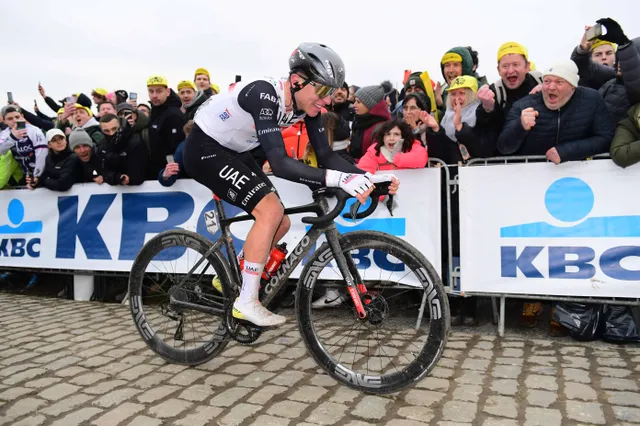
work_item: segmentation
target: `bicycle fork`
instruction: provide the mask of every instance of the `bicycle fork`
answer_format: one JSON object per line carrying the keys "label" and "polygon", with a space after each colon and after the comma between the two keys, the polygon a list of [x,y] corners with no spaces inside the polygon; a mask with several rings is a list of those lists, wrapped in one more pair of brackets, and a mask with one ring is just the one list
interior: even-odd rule
{"label": "bicycle fork", "polygon": [[[347,285],[347,289],[356,309],[357,314],[360,319],[366,318],[367,316],[361,296],[368,292],[360,276],[354,261],[350,256],[345,256],[339,243],[339,233],[334,223],[325,233],[327,240],[329,246],[340,271]],[[371,301],[364,301],[366,303]]]}

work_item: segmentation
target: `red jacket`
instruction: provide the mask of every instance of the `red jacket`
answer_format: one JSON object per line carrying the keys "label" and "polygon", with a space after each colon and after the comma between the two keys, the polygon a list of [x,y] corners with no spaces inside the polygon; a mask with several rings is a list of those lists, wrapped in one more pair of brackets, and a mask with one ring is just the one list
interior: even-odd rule
{"label": "red jacket", "polygon": [[[364,155],[373,142],[373,133],[380,123],[390,120],[391,118],[385,99],[372,107],[369,111],[369,115],[365,118],[357,115],[352,125],[352,136],[350,150],[351,155],[357,159]],[[373,123],[364,128],[362,120],[366,120],[365,123]],[[360,135],[362,136],[360,141]]]}
{"label": "red jacket", "polygon": [[371,146],[357,164],[358,168],[374,174],[378,170],[394,170],[401,169],[422,168],[426,166],[428,159],[428,155],[427,151],[418,140],[414,140],[411,150],[407,152],[400,152],[395,155],[392,163],[388,162],[386,158],[381,153],[376,155],[375,145]]}

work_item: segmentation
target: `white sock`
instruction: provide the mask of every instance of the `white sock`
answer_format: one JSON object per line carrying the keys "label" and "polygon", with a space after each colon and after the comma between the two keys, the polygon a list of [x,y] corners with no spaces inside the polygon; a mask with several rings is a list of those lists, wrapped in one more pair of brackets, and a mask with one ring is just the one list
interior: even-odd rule
{"label": "white sock", "polygon": [[239,304],[246,304],[258,300],[260,281],[265,264],[263,263],[258,263],[248,262],[245,258],[244,264],[244,268],[242,272],[242,277],[243,281],[241,290],[238,301]]}

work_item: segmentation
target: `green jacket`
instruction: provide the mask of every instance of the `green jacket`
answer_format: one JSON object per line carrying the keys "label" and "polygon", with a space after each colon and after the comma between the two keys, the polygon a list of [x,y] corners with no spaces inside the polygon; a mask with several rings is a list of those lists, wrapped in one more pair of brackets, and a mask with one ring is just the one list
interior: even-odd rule
{"label": "green jacket", "polygon": [[624,168],[640,162],[640,104],[636,104],[630,108],[626,118],[620,121],[616,129],[615,135],[610,147],[610,155],[615,164]]}
{"label": "green jacket", "polygon": [[[446,52],[445,55],[448,53],[456,53],[461,56],[462,60],[462,75],[475,76],[478,75],[473,72],[473,59],[468,49],[465,47],[458,46],[451,49]],[[443,105],[438,107],[438,116],[441,121],[442,118],[446,110],[446,104],[448,96],[446,78],[444,71],[444,66],[441,62],[441,72],[443,76],[445,82],[441,88],[441,92],[443,100]],[[479,86],[480,88],[480,81]]]}
{"label": "green jacket", "polygon": [[4,155],[0,156],[0,189],[4,189],[8,184],[12,177],[15,180],[15,184],[21,181],[23,177],[23,173],[19,164],[13,157],[11,151],[9,151]]}

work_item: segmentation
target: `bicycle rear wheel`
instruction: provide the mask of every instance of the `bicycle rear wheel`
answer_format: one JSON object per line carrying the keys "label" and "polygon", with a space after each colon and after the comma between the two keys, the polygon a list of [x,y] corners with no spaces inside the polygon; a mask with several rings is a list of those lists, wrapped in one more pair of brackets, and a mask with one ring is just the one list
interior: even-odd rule
{"label": "bicycle rear wheel", "polygon": [[[170,230],[157,235],[146,243],[133,263],[129,279],[129,303],[135,326],[151,350],[169,362],[193,366],[209,361],[224,349],[229,340],[224,322],[224,313],[218,316],[185,307],[175,302],[184,302],[223,310],[231,298],[230,275],[226,261],[219,251],[213,252],[206,259],[202,259],[213,244],[199,234],[183,230]],[[214,276],[220,281],[222,293],[214,288],[212,283]],[[189,278],[186,274],[202,260]]]}
{"label": "bicycle rear wheel", "polygon": [[[367,294],[363,299],[368,318],[359,319],[352,301],[346,290],[346,285],[329,246],[325,243],[313,254],[302,273],[297,288],[296,308],[300,333],[309,351],[318,364],[336,380],[359,391],[382,394],[398,391],[425,377],[437,363],[445,348],[450,321],[448,301],[441,281],[432,265],[417,249],[399,238],[375,231],[359,231],[342,235],[339,240],[343,253],[354,261],[363,284],[367,287]],[[313,308],[313,300],[326,291],[332,279],[336,284],[341,300],[323,309]]]}

